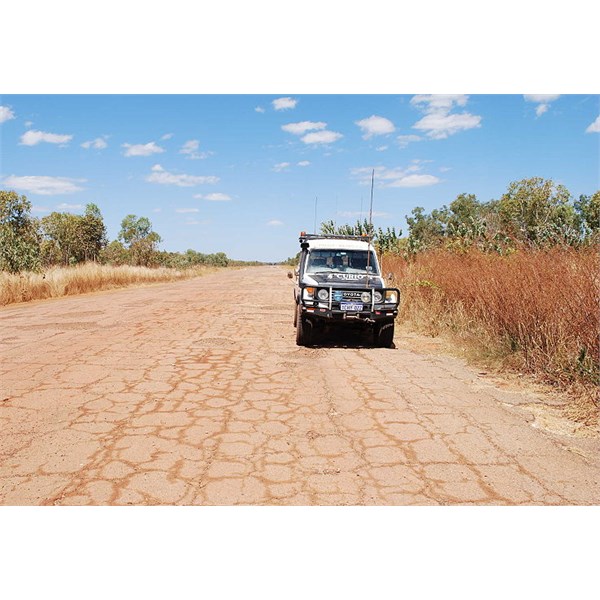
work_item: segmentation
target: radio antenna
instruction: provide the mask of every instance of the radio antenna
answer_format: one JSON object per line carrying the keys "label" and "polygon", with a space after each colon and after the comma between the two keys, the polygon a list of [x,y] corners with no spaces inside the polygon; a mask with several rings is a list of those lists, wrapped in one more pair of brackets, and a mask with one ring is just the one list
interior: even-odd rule
{"label": "radio antenna", "polygon": [[314,228],[313,230],[316,235],[317,232],[317,206],[318,198],[319,197],[315,196],[315,200],[314,217]]}
{"label": "radio antenna", "polygon": [[335,201],[335,210],[333,224],[334,222],[334,230],[337,219],[338,211],[338,194],[336,194]]}
{"label": "radio antenna", "polygon": [[373,199],[374,177],[374,169],[372,170],[371,191],[370,200],[369,223],[369,227],[367,233],[368,244],[367,263],[367,288],[369,285],[370,281],[369,277],[370,269],[371,243],[372,231],[372,215]]}
{"label": "radio antenna", "polygon": [[370,196],[370,202],[369,223],[369,235],[371,235],[372,225],[372,216],[373,200],[374,178],[374,170],[373,168],[372,173],[371,189]]}

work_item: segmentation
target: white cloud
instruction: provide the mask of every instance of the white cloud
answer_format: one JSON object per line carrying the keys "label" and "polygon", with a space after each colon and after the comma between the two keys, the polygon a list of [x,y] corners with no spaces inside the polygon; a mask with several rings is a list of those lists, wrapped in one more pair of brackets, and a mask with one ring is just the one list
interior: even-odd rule
{"label": "white cloud", "polygon": [[186,142],[185,143],[179,151],[179,153],[184,154],[191,154],[198,150],[199,146],[199,141],[197,140],[190,140]]}
{"label": "white cloud", "polygon": [[592,133],[597,132],[595,133],[600,133],[600,116],[598,116],[594,122],[589,125],[585,131],[587,132],[585,133]]}
{"label": "white cloud", "polygon": [[380,152],[384,151],[388,149],[388,147],[387,145],[383,145],[375,148],[376,151]]}
{"label": "white cloud", "polygon": [[98,137],[93,140],[87,141],[81,144],[81,148],[82,147],[86,149],[92,148],[97,149],[105,149],[108,145],[104,137]]}
{"label": "white cloud", "polygon": [[426,174],[413,174],[404,176],[390,183],[388,187],[423,187],[437,184],[441,181],[438,177]]}
{"label": "white cloud", "polygon": [[[444,139],[460,131],[481,127],[481,117],[467,112],[457,113],[450,112],[456,107],[464,107],[468,101],[468,95],[415,95],[409,103],[425,113],[424,117],[414,124],[412,128],[424,131],[432,139]],[[414,140],[408,139],[404,136],[400,136],[399,141],[401,145]]]}
{"label": "white cloud", "polygon": [[265,109],[263,107],[259,106],[256,106],[254,110],[259,113],[265,113]]}
{"label": "white cloud", "polygon": [[372,171],[375,170],[375,182],[378,187],[422,187],[436,184],[442,181],[437,177],[432,175],[419,173],[424,168],[419,164],[413,164],[405,168],[400,167],[390,168],[380,166],[374,167],[365,167],[352,169],[351,173],[358,179],[362,185],[370,185]]}
{"label": "white cloud", "polygon": [[557,94],[552,95],[538,94],[527,94],[523,96],[526,101],[531,102],[538,104],[536,108],[536,116],[538,117],[545,113],[548,109],[550,104],[561,96]]}
{"label": "white cloud", "polygon": [[10,107],[6,106],[0,106],[0,123],[16,118],[14,113]]}
{"label": "white cloud", "polygon": [[75,204],[61,203],[55,207],[58,209],[61,210],[78,210],[83,208],[83,204]]}
{"label": "white cloud", "polygon": [[152,167],[152,172],[146,179],[148,182],[160,184],[175,185],[181,187],[191,187],[203,184],[212,184],[216,183],[220,180],[219,177],[213,176],[197,176],[185,174],[176,174],[168,172],[161,165],[157,164]]}
{"label": "white cloud", "polygon": [[175,210],[176,213],[197,213],[201,211],[197,208],[180,208]]}
{"label": "white cloud", "polygon": [[398,142],[399,148],[403,148],[407,147],[410,143],[420,141],[422,138],[419,136],[412,134],[407,135],[400,135],[396,138]]}
{"label": "white cloud", "polygon": [[295,99],[288,97],[282,97],[272,101],[272,104],[275,110],[281,110],[294,109],[298,101]]}
{"label": "white cloud", "polygon": [[71,135],[55,134],[34,130],[30,130],[21,135],[21,144],[24,145],[31,146],[36,145],[41,142],[44,142],[56,144],[64,144],[70,141],[74,137]]}
{"label": "white cloud", "polygon": [[303,122],[290,123],[282,126],[281,129],[287,132],[297,135],[303,135],[306,131],[317,130],[321,130],[326,128],[327,123],[323,122],[301,121]]}
{"label": "white cloud", "polygon": [[524,97],[526,101],[537,103],[546,103],[551,102],[559,98],[560,94],[525,94]]}
{"label": "white cloud", "polygon": [[468,113],[461,113],[447,114],[439,112],[430,113],[413,125],[413,128],[425,131],[428,136],[433,139],[444,139],[460,131],[480,127],[481,117]]}
{"label": "white cloud", "polygon": [[180,154],[184,154],[187,158],[192,159],[204,159],[212,155],[214,152],[206,151],[202,152],[198,152],[199,146],[199,140],[188,140],[182,147],[179,151]]}
{"label": "white cloud", "polygon": [[427,113],[432,112],[442,112],[446,113],[451,111],[455,106],[465,106],[468,100],[468,95],[415,95],[410,102],[413,105]]}
{"label": "white cloud", "polygon": [[192,197],[199,199],[203,199],[209,201],[230,201],[231,199],[230,195],[218,192],[211,193],[204,195],[200,194],[196,194]]}
{"label": "white cloud", "polygon": [[342,134],[332,131],[324,130],[310,133],[302,137],[301,140],[306,144],[325,144],[332,143],[342,138],[343,136]]}
{"label": "white cloud", "polygon": [[268,227],[269,226],[282,226],[284,223],[281,221],[276,219],[272,219],[266,223]]}
{"label": "white cloud", "polygon": [[55,195],[72,193],[81,191],[83,188],[76,184],[86,181],[85,179],[74,179],[62,177],[40,176],[9,176],[3,180],[3,185],[20,190],[24,190],[33,194],[46,195]]}
{"label": "white cloud", "polygon": [[31,210],[35,213],[46,213],[51,212],[51,209],[47,207],[41,206],[33,205]]}
{"label": "white cloud", "polygon": [[32,121],[27,121],[24,123],[25,127],[29,128],[30,127],[34,124],[33,123]]}
{"label": "white cloud", "polygon": [[310,161],[306,160],[304,160],[297,163],[297,166],[304,167],[308,166],[311,164]]}
{"label": "white cloud", "polygon": [[161,208],[155,208],[150,211],[154,213],[158,213],[162,212],[162,209]]}
{"label": "white cloud", "polygon": [[274,165],[272,170],[276,172],[280,172],[285,170],[290,167],[290,163],[288,162],[283,162],[275,165]]}
{"label": "white cloud", "polygon": [[553,102],[559,98],[560,98],[560,94],[523,94],[523,96],[527,102],[534,102],[537,104],[542,103]]}
{"label": "white cloud", "polygon": [[169,133],[162,135],[160,139],[163,140],[168,140],[172,138],[173,137],[173,133]]}
{"label": "white cloud", "polygon": [[126,148],[124,155],[128,157],[133,156],[148,156],[153,154],[160,153],[164,152],[164,149],[156,144],[154,141],[144,144],[137,144],[133,145],[128,143],[122,144],[122,147]]}
{"label": "white cloud", "polygon": [[368,139],[374,136],[388,134],[395,131],[395,126],[388,118],[372,115],[373,116],[355,122],[361,129],[363,133],[363,139]]}

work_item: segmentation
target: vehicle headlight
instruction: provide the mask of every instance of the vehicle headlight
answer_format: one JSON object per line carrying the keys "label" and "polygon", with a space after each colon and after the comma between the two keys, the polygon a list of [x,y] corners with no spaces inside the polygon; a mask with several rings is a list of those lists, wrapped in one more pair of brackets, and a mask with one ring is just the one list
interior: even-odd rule
{"label": "vehicle headlight", "polygon": [[328,300],[329,296],[329,294],[328,290],[324,289],[320,289],[317,294],[318,299],[324,301]]}
{"label": "vehicle headlight", "polygon": [[392,303],[397,303],[398,301],[398,295],[396,291],[392,290],[389,290],[385,292],[385,302]]}
{"label": "vehicle headlight", "polygon": [[381,292],[377,291],[375,291],[374,294],[374,298],[376,303],[381,303],[383,297],[382,296]]}
{"label": "vehicle headlight", "polygon": [[367,303],[371,301],[371,295],[370,293],[365,291],[361,295],[361,300],[363,303]]}
{"label": "vehicle headlight", "polygon": [[304,297],[307,298],[314,298],[315,288],[313,287],[307,287],[305,288],[304,289]]}

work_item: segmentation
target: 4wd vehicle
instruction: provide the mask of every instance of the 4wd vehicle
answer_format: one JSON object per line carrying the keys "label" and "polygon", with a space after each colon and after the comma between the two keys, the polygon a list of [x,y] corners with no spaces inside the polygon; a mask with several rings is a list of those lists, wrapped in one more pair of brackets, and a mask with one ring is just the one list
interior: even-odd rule
{"label": "4wd vehicle", "polygon": [[296,328],[296,341],[298,345],[311,345],[316,331],[323,332],[333,326],[371,329],[376,345],[389,348],[393,343],[394,320],[398,313],[400,294],[398,289],[385,287],[380,271],[375,251],[368,236],[315,235],[302,232],[299,239],[301,247],[299,264],[296,270],[296,284],[294,288],[295,306],[294,324]]}

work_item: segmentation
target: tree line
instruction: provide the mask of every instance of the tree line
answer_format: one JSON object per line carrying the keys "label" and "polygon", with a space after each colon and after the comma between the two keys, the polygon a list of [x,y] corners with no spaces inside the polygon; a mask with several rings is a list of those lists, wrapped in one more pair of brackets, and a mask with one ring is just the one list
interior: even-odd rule
{"label": "tree line", "polygon": [[546,248],[559,245],[575,247],[591,246],[600,243],[600,191],[574,199],[565,186],[543,178],[535,177],[510,183],[505,193],[497,200],[480,202],[474,194],[460,194],[449,204],[428,213],[421,207],[415,207],[406,218],[408,226],[408,237],[402,237],[402,230],[376,228],[365,219],[353,225],[336,226],[332,220],[321,224],[321,233],[344,235],[371,235],[379,251],[409,257],[419,252],[433,248],[445,248],[458,251],[476,248],[485,252],[508,253],[518,247],[535,248]]}
{"label": "tree line", "polygon": [[229,259],[225,253],[205,254],[190,249],[183,253],[157,250],[162,238],[153,230],[151,221],[146,217],[129,214],[123,220],[116,240],[108,241],[106,226],[98,206],[92,203],[86,205],[84,212],[80,215],[64,212],[54,212],[41,218],[31,216],[31,202],[23,195],[19,196],[16,192],[0,190],[0,270],[15,273],[23,271],[35,271],[52,266],[70,266],[89,261],[115,265],[130,265],[151,267],[162,266],[177,268],[187,268],[199,265],[227,266],[236,262]]}

